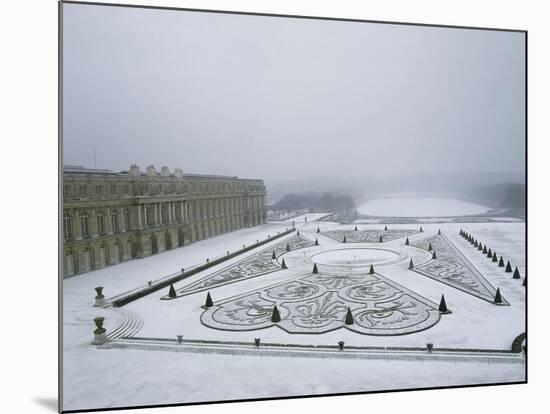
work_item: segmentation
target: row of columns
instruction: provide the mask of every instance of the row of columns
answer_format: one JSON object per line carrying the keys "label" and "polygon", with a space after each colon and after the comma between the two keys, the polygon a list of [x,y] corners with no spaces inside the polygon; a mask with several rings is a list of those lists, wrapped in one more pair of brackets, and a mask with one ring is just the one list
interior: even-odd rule
{"label": "row of columns", "polygon": [[[255,212],[263,211],[263,195],[257,196],[236,197],[210,200],[182,200],[162,202],[151,202],[142,204],[112,207],[105,207],[104,219],[105,233],[112,234],[116,230],[122,232],[134,229],[143,229],[155,225],[184,223],[190,221],[208,220],[239,215],[251,210]],[[70,224],[74,239],[81,239],[83,235],[81,216],[78,209],[74,209],[74,214],[69,214],[71,222]],[[97,209],[91,207],[88,211],[88,224],[90,236],[99,234]],[[118,229],[114,229],[112,210],[116,210],[118,218]],[[129,221],[126,214],[129,208]],[[164,208],[165,218],[161,217]]]}

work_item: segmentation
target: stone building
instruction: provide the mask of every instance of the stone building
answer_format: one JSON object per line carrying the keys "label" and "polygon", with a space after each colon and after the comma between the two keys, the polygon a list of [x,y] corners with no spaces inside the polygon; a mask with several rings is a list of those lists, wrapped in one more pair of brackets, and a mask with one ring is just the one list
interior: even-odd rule
{"label": "stone building", "polygon": [[144,173],[135,163],[128,171],[114,172],[109,170],[91,169],[65,165],[63,173],[63,213],[62,224],[64,241],[63,245],[64,273],[65,277],[112,265],[134,258],[140,258],[185,245],[193,242],[246,227],[256,226],[266,221],[265,199],[266,195],[263,181],[258,179],[242,179],[230,176],[184,174],[180,168],[172,172],[165,166],[158,173],[154,166],[148,166]]}

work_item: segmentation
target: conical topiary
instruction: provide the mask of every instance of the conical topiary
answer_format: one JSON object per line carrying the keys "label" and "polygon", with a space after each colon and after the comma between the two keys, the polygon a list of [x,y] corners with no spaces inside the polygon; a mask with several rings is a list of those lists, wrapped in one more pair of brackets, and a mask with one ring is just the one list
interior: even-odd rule
{"label": "conical topiary", "polygon": [[419,231],[421,234],[423,231],[423,229],[421,225]]}
{"label": "conical topiary", "polygon": [[496,252],[493,252],[492,261],[492,262],[496,262],[498,261],[497,257]]}
{"label": "conical topiary", "polygon": [[465,235],[464,234],[463,230],[461,229],[460,228],[459,235],[461,236]]}
{"label": "conical topiary", "polygon": [[440,302],[439,309],[438,309],[440,313],[445,313],[449,312],[447,306],[445,299],[443,294],[442,294]]}
{"label": "conical topiary", "polygon": [[287,269],[287,266],[285,262],[284,257],[281,264],[281,268],[283,269]]}
{"label": "conical topiary", "polygon": [[297,234],[299,237],[300,233],[299,230],[297,230]]}
{"label": "conical topiary", "polygon": [[478,247],[478,243],[477,239],[475,240],[474,241],[474,247],[478,248],[476,247]]}
{"label": "conical topiary", "polygon": [[319,246],[319,243],[317,237],[315,240],[315,245],[318,246]]}
{"label": "conical topiary", "polygon": [[429,251],[432,251],[433,249],[430,241],[428,248]]}
{"label": "conical topiary", "polygon": [[482,243],[479,243],[478,246],[478,251],[482,251],[483,247],[482,249]]}
{"label": "conical topiary", "polygon": [[313,268],[312,273],[314,274],[318,274],[318,269],[316,264],[315,262]]}
{"label": "conical topiary", "polygon": [[379,237],[379,242],[382,243],[383,242],[383,238],[381,234]]}
{"label": "conical topiary", "polygon": [[175,290],[173,284],[170,284],[169,292],[168,296],[171,298],[175,298],[177,295]]}
{"label": "conical topiary", "polygon": [[213,302],[211,296],[209,292],[207,292],[207,295],[205,303],[205,307],[207,307],[208,308],[213,306]]}
{"label": "conical topiary", "polygon": [[487,254],[488,251],[486,245],[484,245],[482,252],[483,254]]}
{"label": "conical topiary", "polygon": [[506,265],[505,272],[509,273],[512,272],[512,269],[510,261],[508,261]]}
{"label": "conical topiary", "polygon": [[408,268],[409,269],[411,270],[414,269],[414,266],[412,258],[411,257]]}
{"label": "conical topiary", "polygon": [[375,273],[373,265],[372,264],[370,265],[369,274],[373,274]]}
{"label": "conical topiary", "polygon": [[291,249],[291,248],[289,243],[288,242],[286,246],[286,250],[288,253]]}
{"label": "conical topiary", "polygon": [[276,260],[276,254],[274,250],[272,253],[272,260]]}
{"label": "conical topiary", "polygon": [[356,227],[355,225],[354,231],[358,231],[357,225]]}
{"label": "conical topiary", "polygon": [[387,224],[384,228],[384,231],[388,231],[388,229]]}
{"label": "conical topiary", "polygon": [[409,246],[410,242],[409,244],[409,240],[407,236],[405,243],[406,246]]}
{"label": "conical topiary", "polygon": [[515,269],[513,275],[513,279],[520,279],[520,274],[518,268],[519,267],[515,267]]}
{"label": "conical topiary", "polygon": [[498,267],[503,267],[505,266],[504,261],[502,256],[500,256],[500,261],[499,259]]}
{"label": "conical topiary", "polygon": [[351,310],[349,306],[347,312],[345,319],[345,324],[348,325],[352,325],[354,322],[353,316]]}
{"label": "conical topiary", "polygon": [[434,250],[432,254],[432,259],[435,259],[433,260],[437,259],[436,251]]}
{"label": "conical topiary", "polygon": [[347,239],[345,235],[342,242],[344,243],[347,243]]}
{"label": "conical topiary", "polygon": [[320,233],[320,229],[318,226],[316,232],[319,233]]}
{"label": "conical topiary", "polygon": [[442,230],[438,229],[438,235],[441,235],[441,231]]}
{"label": "conical topiary", "polygon": [[501,294],[499,288],[497,288],[495,296],[493,302],[497,304],[501,304],[502,303],[502,299]]}
{"label": "conical topiary", "polygon": [[492,252],[491,248],[489,248],[487,254],[487,258],[492,258],[493,253]]}
{"label": "conical topiary", "polygon": [[276,305],[275,305],[272,312],[271,322],[277,323],[281,321],[281,319],[280,314]]}

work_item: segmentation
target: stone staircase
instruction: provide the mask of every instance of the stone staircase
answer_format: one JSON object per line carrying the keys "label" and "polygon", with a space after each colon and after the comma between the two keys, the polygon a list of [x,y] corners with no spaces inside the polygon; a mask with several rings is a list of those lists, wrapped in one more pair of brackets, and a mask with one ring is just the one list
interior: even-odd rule
{"label": "stone staircase", "polygon": [[144,322],[142,317],[135,312],[122,308],[113,308],[112,310],[120,314],[122,318],[122,323],[118,327],[108,334],[109,340],[113,340],[125,338],[129,338],[133,337],[140,331],[143,326]]}

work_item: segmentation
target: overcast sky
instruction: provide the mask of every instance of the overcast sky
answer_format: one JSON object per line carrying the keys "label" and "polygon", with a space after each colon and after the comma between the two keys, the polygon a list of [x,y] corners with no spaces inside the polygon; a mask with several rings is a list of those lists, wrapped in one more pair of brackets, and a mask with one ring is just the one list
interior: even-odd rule
{"label": "overcast sky", "polygon": [[233,15],[64,4],[64,163],[94,167],[94,150],[98,168],[125,169],[134,161],[143,169],[150,164],[181,168],[188,173],[210,173],[269,179],[317,176],[353,177],[402,175],[415,173],[504,171],[521,173],[524,168],[524,34],[517,33]]}

